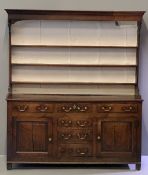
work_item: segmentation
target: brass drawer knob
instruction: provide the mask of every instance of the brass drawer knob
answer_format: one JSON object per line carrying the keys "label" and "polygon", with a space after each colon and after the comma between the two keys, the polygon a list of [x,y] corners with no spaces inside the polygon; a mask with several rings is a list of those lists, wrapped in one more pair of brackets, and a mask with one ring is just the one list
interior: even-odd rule
{"label": "brass drawer knob", "polygon": [[52,138],[48,138],[48,141],[51,142],[52,140]]}
{"label": "brass drawer knob", "polygon": [[99,136],[98,135],[97,140],[101,140],[101,137]]}

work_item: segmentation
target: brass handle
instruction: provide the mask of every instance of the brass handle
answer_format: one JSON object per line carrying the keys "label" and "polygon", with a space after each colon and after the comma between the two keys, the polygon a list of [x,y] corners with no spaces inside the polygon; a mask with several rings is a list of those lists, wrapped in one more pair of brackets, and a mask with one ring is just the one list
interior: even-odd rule
{"label": "brass handle", "polygon": [[69,112],[73,112],[71,111],[76,112],[84,112],[89,109],[88,108],[87,106],[82,106],[84,107],[79,106],[76,104],[74,104],[74,105],[70,107],[71,106],[64,106],[63,105],[62,110],[67,113]]}
{"label": "brass handle", "polygon": [[69,134],[66,136],[65,134],[61,134],[61,137],[65,140],[69,140],[72,136],[73,135]]}
{"label": "brass handle", "polygon": [[88,123],[88,121],[82,121],[84,122],[80,121],[78,121],[76,122],[78,126],[83,127],[85,127]]}
{"label": "brass handle", "polygon": [[110,106],[102,106],[101,109],[102,110],[106,112],[108,112],[112,110],[112,107]]}
{"label": "brass handle", "polygon": [[48,138],[48,141],[51,142],[52,140],[52,138]]}
{"label": "brass handle", "polygon": [[78,153],[81,155],[85,155],[87,153],[83,152]]}
{"label": "brass handle", "polygon": [[82,149],[77,149],[76,152],[81,155],[86,155],[88,153],[88,149],[86,149],[82,151]]}
{"label": "brass handle", "polygon": [[83,134],[83,136],[78,133],[77,135],[80,140],[85,140],[87,138],[88,134]]}
{"label": "brass handle", "polygon": [[47,106],[39,105],[41,106],[37,106],[36,109],[41,112],[45,112],[49,109],[48,108]]}
{"label": "brass handle", "polygon": [[126,106],[122,107],[123,112],[124,111],[127,112],[135,111],[135,107],[133,106]]}
{"label": "brass handle", "polygon": [[72,107],[66,107],[64,106],[63,105],[62,110],[67,113],[71,111],[72,109]]}
{"label": "brass handle", "polygon": [[87,106],[81,107],[80,108],[78,105],[77,110],[81,112],[85,112],[88,108]]}
{"label": "brass handle", "polygon": [[18,105],[17,108],[18,111],[21,112],[25,112],[28,108],[28,106],[24,105]]}
{"label": "brass handle", "polygon": [[62,125],[65,125],[63,126],[67,127],[71,126],[72,122],[71,120],[66,121],[68,120],[63,120],[61,121]]}

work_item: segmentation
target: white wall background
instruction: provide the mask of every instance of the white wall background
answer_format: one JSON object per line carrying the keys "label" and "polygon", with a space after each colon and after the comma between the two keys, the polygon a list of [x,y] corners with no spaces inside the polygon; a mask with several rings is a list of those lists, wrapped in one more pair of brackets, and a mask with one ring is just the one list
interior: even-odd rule
{"label": "white wall background", "polygon": [[35,0],[23,0],[25,1],[17,0],[0,0],[0,154],[6,154],[6,111],[7,111],[5,98],[6,99],[8,83],[8,34],[7,19],[7,15],[4,9],[32,9],[55,10],[97,10],[95,11],[119,10],[128,11],[143,10],[147,11],[147,12],[144,16],[144,21],[142,27],[141,48],[140,71],[140,91],[144,100],[143,107],[143,117],[142,140],[142,155],[148,155],[148,115],[147,117],[148,111],[148,60],[147,56],[148,54],[148,0],[91,0]]}

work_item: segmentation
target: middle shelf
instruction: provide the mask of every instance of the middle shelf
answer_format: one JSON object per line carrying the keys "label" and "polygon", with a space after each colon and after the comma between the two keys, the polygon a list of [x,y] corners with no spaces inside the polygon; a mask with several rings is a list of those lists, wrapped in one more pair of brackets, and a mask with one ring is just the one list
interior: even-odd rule
{"label": "middle shelf", "polygon": [[12,66],[41,66],[56,67],[122,67],[120,68],[125,67],[137,67],[137,65],[131,65],[133,64],[126,65],[118,64],[120,65],[114,64],[109,64],[111,65],[103,64],[98,65],[100,64],[49,64],[35,63],[12,63]]}
{"label": "middle shelf", "polygon": [[12,84],[36,84],[51,85],[134,85],[137,83],[126,83],[118,82],[120,83],[114,82],[110,83],[98,82],[99,83],[95,82],[45,82],[39,81],[41,82],[33,81],[12,81]]}
{"label": "middle shelf", "polygon": [[111,66],[113,65],[114,67],[120,65],[124,67],[129,66],[136,66],[137,64],[137,49],[135,48],[117,48],[119,49],[113,48],[48,48],[40,47],[42,48],[32,47],[15,47],[11,49],[12,56],[11,57],[11,63],[14,65],[30,65],[38,65],[43,66],[41,65],[62,66],[84,66],[98,66],[102,67],[107,66]]}
{"label": "middle shelf", "polygon": [[92,48],[111,48],[118,49],[122,49],[126,48],[127,49],[138,48],[138,46],[134,46],[130,45],[132,46],[128,45],[130,46],[126,45],[128,46],[124,45],[118,45],[120,46],[116,45],[118,46],[114,45],[101,45],[103,46],[99,45],[67,45],[61,44],[63,45],[56,45],[58,44],[54,45],[49,44],[51,45],[44,44],[46,45],[42,44],[17,44],[19,45],[15,44],[12,44],[11,47],[14,48],[16,47],[21,48],[25,47],[36,48],[89,48],[87,49]]}

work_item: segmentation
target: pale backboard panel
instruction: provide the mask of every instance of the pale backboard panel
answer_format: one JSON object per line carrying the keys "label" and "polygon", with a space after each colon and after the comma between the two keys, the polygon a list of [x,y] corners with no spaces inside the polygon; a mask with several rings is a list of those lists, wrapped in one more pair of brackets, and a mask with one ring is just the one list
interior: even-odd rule
{"label": "pale backboard panel", "polygon": [[32,21],[21,21],[12,26],[12,44],[32,44],[55,45],[84,45],[111,46],[137,46],[137,23],[135,22],[125,22],[119,21],[118,25],[117,26],[115,22],[110,22],[90,21],[92,22],[86,21],[45,21],[47,20],[39,21],[34,21],[30,20]]}

